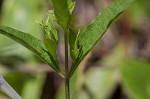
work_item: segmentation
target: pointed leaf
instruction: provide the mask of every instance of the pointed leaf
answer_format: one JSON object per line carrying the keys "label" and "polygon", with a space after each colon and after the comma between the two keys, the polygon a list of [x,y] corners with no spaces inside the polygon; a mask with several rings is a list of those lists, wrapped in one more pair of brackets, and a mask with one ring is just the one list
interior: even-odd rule
{"label": "pointed leaf", "polygon": [[75,7],[75,2],[71,1],[73,0],[68,0],[68,8],[71,15]]}
{"label": "pointed leaf", "polygon": [[49,64],[52,68],[58,72],[60,72],[59,67],[58,63],[57,65],[55,61],[55,59],[54,61],[48,53],[47,50],[44,46],[44,45],[41,41],[27,33],[22,32],[18,30],[8,27],[4,26],[0,26],[0,34],[2,34],[14,40],[22,45],[31,51],[35,54],[41,59],[45,62]]}
{"label": "pointed leaf", "polygon": [[43,20],[40,24],[40,22],[36,22],[41,25],[41,26],[45,32],[45,36],[49,38],[51,38],[57,42],[58,40],[58,35],[56,29],[50,16],[49,15],[45,23]]}
{"label": "pointed leaf", "polygon": [[71,56],[73,60],[73,65],[75,63],[78,57],[79,53],[79,49],[77,48],[73,50],[72,49]]}
{"label": "pointed leaf", "polygon": [[56,17],[54,13],[54,10],[50,10],[49,9],[48,14],[51,18],[52,20],[56,20]]}
{"label": "pointed leaf", "polygon": [[57,59],[57,42],[51,38],[46,38],[44,42],[46,47],[48,50],[48,51],[56,61]]}
{"label": "pointed leaf", "polygon": [[49,29],[51,36],[52,34],[53,39],[55,39],[55,41],[58,41],[58,35],[54,25],[51,18],[49,17],[48,16],[46,24],[48,27],[48,31]]}
{"label": "pointed leaf", "polygon": [[69,32],[69,39],[70,49],[73,49],[74,48],[74,44],[76,39],[76,34],[70,27]]}
{"label": "pointed leaf", "polygon": [[69,26],[70,20],[70,15],[68,7],[67,0],[51,0],[54,8],[54,12],[58,23],[63,29],[67,30]]}
{"label": "pointed leaf", "polygon": [[79,50],[78,41],[79,33],[80,33],[79,31],[77,35],[71,28],[70,30],[69,39],[70,49],[70,53],[73,61],[73,65],[75,63],[79,55]]}
{"label": "pointed leaf", "polygon": [[57,57],[57,53],[58,39],[58,35],[54,25],[52,21],[50,16],[49,15],[45,23],[43,20],[42,23],[39,23],[43,28],[45,32],[45,38],[46,38],[44,42],[45,45],[47,49],[49,54],[51,57],[52,60],[53,58],[53,62],[58,65],[59,65],[59,63]]}
{"label": "pointed leaf", "polygon": [[98,41],[104,34],[106,31],[115,20],[119,17],[121,13],[125,10],[132,4],[134,0],[115,0],[114,2],[101,13],[100,13],[94,21],[80,34],[79,39],[79,45],[81,46],[82,50],[82,54],[78,60],[78,62],[72,66],[69,74],[71,77],[72,75],[76,69],[77,67],[84,58],[88,53],[95,45]]}

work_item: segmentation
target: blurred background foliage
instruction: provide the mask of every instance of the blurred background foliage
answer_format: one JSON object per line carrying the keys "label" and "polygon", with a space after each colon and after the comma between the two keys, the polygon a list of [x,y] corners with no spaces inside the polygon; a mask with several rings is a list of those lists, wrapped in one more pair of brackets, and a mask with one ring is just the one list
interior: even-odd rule
{"label": "blurred background foliage", "polygon": [[[150,0],[134,0],[136,1],[118,20],[107,32],[99,43],[95,47],[80,65],[73,77],[71,79],[71,99],[150,99],[150,31],[149,33],[150,25],[150,6],[149,8]],[[13,41],[7,38],[0,35],[0,72],[12,87],[25,99],[65,99],[64,92],[64,85],[61,78],[52,71],[51,68],[42,62],[34,55],[26,49],[20,45]],[[48,10],[52,8],[49,0],[0,0],[1,8],[0,17],[0,21],[2,25],[6,25],[29,33],[34,36],[42,40],[43,36],[43,32],[40,27],[35,21],[40,21],[45,19]],[[111,2],[111,0],[73,0],[76,1],[76,5],[74,13],[74,18],[73,25],[75,29],[83,28],[89,24],[98,14],[101,11],[108,6]],[[64,65],[63,44],[63,38],[59,42],[59,53],[58,57],[61,64]],[[10,99],[3,93],[0,94],[0,99]],[[62,33],[60,33],[58,37],[62,38]],[[61,32],[61,31],[58,27],[58,31]]]}

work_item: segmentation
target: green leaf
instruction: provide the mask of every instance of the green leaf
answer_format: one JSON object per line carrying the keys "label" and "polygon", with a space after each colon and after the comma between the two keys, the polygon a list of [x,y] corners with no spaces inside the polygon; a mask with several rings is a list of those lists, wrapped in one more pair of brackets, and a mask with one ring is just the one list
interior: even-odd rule
{"label": "green leaf", "polygon": [[73,0],[68,0],[68,8],[71,15],[73,11],[75,7],[75,5],[77,3],[73,2],[71,1]]}
{"label": "green leaf", "polygon": [[48,29],[50,34],[48,35],[52,35],[51,36],[57,43],[58,39],[58,35],[54,25],[51,18],[49,17],[48,16],[46,24],[48,27]]}
{"label": "green leaf", "polygon": [[74,48],[74,44],[76,39],[76,35],[77,35],[70,27],[69,29],[69,39],[70,49],[73,49]]}
{"label": "green leaf", "polygon": [[113,3],[97,16],[97,18],[82,32],[79,37],[79,45],[81,46],[82,50],[82,56],[81,54],[79,58],[77,63],[72,66],[70,71],[69,74],[71,77],[72,75],[76,69],[77,67],[84,58],[88,53],[91,50],[104,34],[106,31],[115,20],[119,17],[121,13],[127,9],[133,2],[135,0],[115,0]]}
{"label": "green leaf", "polygon": [[[38,99],[41,95],[40,96],[41,91],[43,88],[43,84],[44,84],[46,79],[45,74],[46,73],[39,73],[35,75],[30,77],[28,75],[27,78],[29,78],[25,80],[25,83],[23,83],[23,87],[21,91],[22,93],[21,94],[23,99]],[[17,79],[16,83],[18,81]]]}
{"label": "green leaf", "polygon": [[121,66],[120,65],[121,77],[123,85],[127,92],[128,92],[129,96],[131,96],[132,99],[150,99],[150,63],[137,59],[127,59],[129,60],[125,60]]}
{"label": "green leaf", "polygon": [[114,79],[115,74],[115,70],[103,68],[94,66],[92,66],[92,68],[88,71],[86,71],[85,80],[85,85],[90,94],[91,97],[88,99],[108,99],[108,97],[112,92],[114,90],[114,86],[116,86],[116,83]]}
{"label": "green leaf", "polygon": [[36,22],[38,23],[42,26],[45,32],[46,37],[51,38],[57,42],[58,40],[58,35],[52,20],[50,16],[49,16],[46,21],[45,23],[43,20],[40,24],[40,22]]}
{"label": "green leaf", "polygon": [[73,65],[75,63],[79,55],[79,50],[80,52],[79,47],[78,43],[79,43],[78,41],[80,30],[77,35],[74,31],[73,33],[73,30],[70,29],[69,39],[70,49],[70,53],[73,61]]}
{"label": "green leaf", "polygon": [[44,42],[45,45],[48,50],[48,51],[56,61],[57,59],[57,42],[51,38],[46,38]]}
{"label": "green leaf", "polygon": [[0,34],[2,34],[14,40],[22,45],[31,51],[35,54],[42,60],[47,63],[55,70],[58,72],[60,72],[60,67],[55,61],[49,54],[47,51],[47,50],[44,46],[44,45],[41,41],[27,33],[22,32],[18,30],[8,27],[4,26],[0,26]]}
{"label": "green leaf", "polygon": [[59,64],[57,57],[57,53],[58,39],[58,35],[52,20],[50,16],[49,15],[45,23],[43,20],[42,23],[39,23],[43,28],[45,32],[45,38],[46,38],[44,42],[45,45],[48,51],[48,52],[53,60],[55,60],[55,63],[58,64]]}
{"label": "green leaf", "polygon": [[54,10],[48,10],[48,15],[50,16],[52,20],[56,20],[56,17],[54,13]]}
{"label": "green leaf", "polygon": [[70,13],[68,7],[67,0],[51,0],[54,8],[54,12],[58,23],[64,30],[67,30],[69,26],[70,22]]}

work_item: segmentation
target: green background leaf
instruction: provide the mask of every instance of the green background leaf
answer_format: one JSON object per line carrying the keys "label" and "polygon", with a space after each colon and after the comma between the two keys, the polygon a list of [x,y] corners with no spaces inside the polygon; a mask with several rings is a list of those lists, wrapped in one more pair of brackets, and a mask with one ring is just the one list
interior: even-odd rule
{"label": "green background leaf", "polygon": [[121,73],[121,77],[124,88],[125,88],[131,97],[133,99],[150,99],[150,64],[146,62],[140,60],[130,59],[131,60],[127,59],[129,60],[124,61],[120,68]]}
{"label": "green background leaf", "polygon": [[92,98],[93,99],[108,99],[108,95],[112,92],[115,85],[115,79],[114,81],[115,74],[114,70],[110,70],[105,68],[95,67],[94,67],[88,71],[85,78],[85,85],[91,94]]}

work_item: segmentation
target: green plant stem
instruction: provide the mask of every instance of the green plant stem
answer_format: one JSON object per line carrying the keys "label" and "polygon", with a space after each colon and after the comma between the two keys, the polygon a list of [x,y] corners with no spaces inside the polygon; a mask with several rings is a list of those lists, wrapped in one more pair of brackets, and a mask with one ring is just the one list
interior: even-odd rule
{"label": "green plant stem", "polygon": [[65,73],[67,77],[68,75],[69,70],[68,65],[68,32],[65,32],[64,36],[65,42]]}
{"label": "green plant stem", "polygon": [[70,99],[70,94],[69,81],[68,75],[69,71],[68,60],[68,31],[66,31],[64,35],[65,43],[65,89],[66,99]]}
{"label": "green plant stem", "polygon": [[70,99],[70,90],[69,83],[69,79],[67,78],[65,78],[65,89],[66,99]]}

